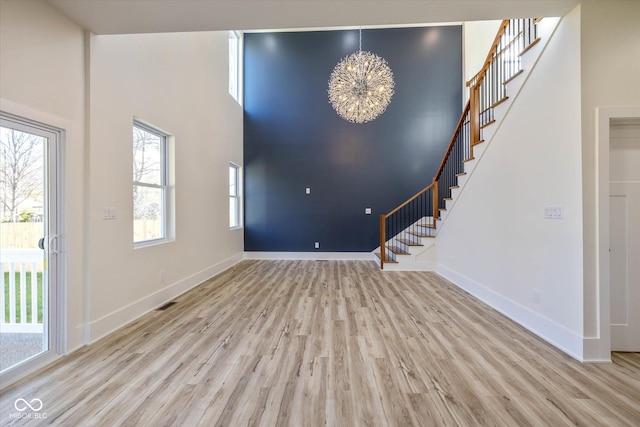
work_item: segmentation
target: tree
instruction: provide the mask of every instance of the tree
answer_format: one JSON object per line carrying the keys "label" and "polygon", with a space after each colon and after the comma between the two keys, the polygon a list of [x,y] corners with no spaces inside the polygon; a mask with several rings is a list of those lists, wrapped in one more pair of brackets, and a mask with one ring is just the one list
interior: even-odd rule
{"label": "tree", "polygon": [[10,222],[17,222],[19,218],[19,206],[28,199],[38,199],[42,197],[43,177],[43,163],[42,165],[44,143],[43,138],[39,136],[7,128],[0,128],[0,203],[4,216],[9,218]]}
{"label": "tree", "polygon": [[133,170],[134,192],[134,220],[152,220],[159,219],[160,209],[160,201],[153,197],[155,193],[159,194],[157,189],[147,187],[143,184],[152,184],[156,185],[161,184],[161,170],[160,166],[161,156],[161,145],[159,136],[144,129],[134,126],[133,129]]}

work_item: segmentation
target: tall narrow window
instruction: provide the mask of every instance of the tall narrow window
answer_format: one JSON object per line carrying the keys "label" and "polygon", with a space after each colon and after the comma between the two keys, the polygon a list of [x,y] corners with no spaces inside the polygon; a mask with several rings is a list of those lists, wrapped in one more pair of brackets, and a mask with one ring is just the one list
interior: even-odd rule
{"label": "tall narrow window", "polygon": [[168,135],[146,124],[134,120],[133,127],[133,210],[134,244],[139,245],[160,241],[167,238],[167,139]]}
{"label": "tall narrow window", "polygon": [[238,31],[229,31],[229,92],[238,103],[242,104],[242,33]]}
{"label": "tall narrow window", "polygon": [[240,189],[240,167],[230,162],[229,169],[229,202],[230,224],[230,228],[236,228],[241,227],[241,212]]}

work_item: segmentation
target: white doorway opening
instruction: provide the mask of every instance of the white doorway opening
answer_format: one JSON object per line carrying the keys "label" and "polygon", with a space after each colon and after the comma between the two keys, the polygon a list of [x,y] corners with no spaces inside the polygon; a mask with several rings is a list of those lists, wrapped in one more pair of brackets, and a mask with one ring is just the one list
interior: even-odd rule
{"label": "white doorway opening", "polygon": [[636,347],[623,346],[624,336],[634,336],[639,327],[638,307],[637,288],[640,284],[634,277],[638,261],[629,257],[637,254],[640,236],[637,235],[637,225],[629,221],[636,211],[632,180],[628,173],[633,173],[635,158],[632,154],[627,160],[621,151],[627,150],[630,142],[614,141],[619,135],[619,126],[633,127],[640,124],[640,106],[632,107],[602,107],[597,109],[597,164],[598,176],[597,185],[598,291],[598,353],[601,360],[607,359],[611,351],[640,351],[631,349]]}

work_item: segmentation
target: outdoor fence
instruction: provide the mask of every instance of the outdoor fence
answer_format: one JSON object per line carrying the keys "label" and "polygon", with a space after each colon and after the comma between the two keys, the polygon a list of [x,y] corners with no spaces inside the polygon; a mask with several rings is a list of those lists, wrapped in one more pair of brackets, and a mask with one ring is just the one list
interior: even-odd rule
{"label": "outdoor fence", "polygon": [[16,223],[0,223],[0,246],[4,249],[36,249],[38,241],[44,234],[44,227],[42,222],[18,222]]}
{"label": "outdoor fence", "polygon": [[0,253],[1,272],[0,277],[0,305],[2,309],[0,321],[0,333],[43,333],[43,312],[44,292],[46,292],[46,275],[42,275],[43,267],[43,251],[38,249],[13,249],[7,250],[3,249]]}

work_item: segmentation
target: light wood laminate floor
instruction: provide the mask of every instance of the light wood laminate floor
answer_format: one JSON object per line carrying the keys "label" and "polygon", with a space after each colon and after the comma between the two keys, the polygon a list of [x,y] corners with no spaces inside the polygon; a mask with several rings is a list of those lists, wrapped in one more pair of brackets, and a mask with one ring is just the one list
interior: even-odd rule
{"label": "light wood laminate floor", "polygon": [[[321,261],[244,261],[175,300],[176,304],[163,311],[153,312],[91,346],[73,353],[47,370],[3,393],[0,404],[2,425],[125,426],[457,426],[497,425],[502,426],[640,426],[640,354],[614,354],[612,364],[580,364],[435,274],[420,272],[380,272],[373,262]],[[16,399],[41,399],[46,420],[10,419]]]}

